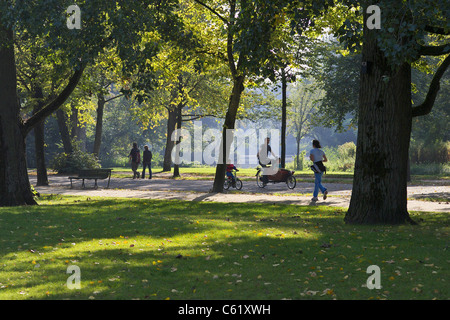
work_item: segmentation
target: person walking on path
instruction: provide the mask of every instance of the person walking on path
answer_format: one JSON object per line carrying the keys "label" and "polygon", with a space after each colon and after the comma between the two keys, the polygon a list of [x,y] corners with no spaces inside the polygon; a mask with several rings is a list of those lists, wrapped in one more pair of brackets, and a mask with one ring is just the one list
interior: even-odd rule
{"label": "person walking on path", "polygon": [[152,172],[151,167],[152,153],[149,149],[147,145],[144,146],[143,157],[143,164],[142,162],[143,168],[142,175],[142,179],[145,179],[145,171],[146,167],[148,168],[149,172],[149,179],[152,179]]}
{"label": "person walking on path", "polygon": [[323,200],[327,199],[328,190],[321,184],[322,177],[324,172],[326,172],[326,168],[323,164],[323,162],[327,162],[327,158],[324,152],[321,148],[320,142],[317,140],[313,140],[313,148],[310,152],[310,159],[314,164],[310,168],[314,171],[315,179],[315,184],[312,201],[318,201],[318,197],[319,189],[323,194]]}
{"label": "person walking on path", "polygon": [[133,179],[139,178],[140,176],[139,172],[137,170],[140,163],[140,150],[139,150],[136,142],[133,143],[133,147],[131,150],[129,154],[129,159],[131,164],[131,168],[133,172]]}

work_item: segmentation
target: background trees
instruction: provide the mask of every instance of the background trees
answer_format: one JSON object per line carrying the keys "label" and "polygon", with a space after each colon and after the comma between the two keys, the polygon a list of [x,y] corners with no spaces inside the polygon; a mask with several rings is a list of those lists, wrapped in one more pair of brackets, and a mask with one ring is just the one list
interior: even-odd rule
{"label": "background trees", "polygon": [[[114,5],[100,0],[79,2],[83,15],[81,30],[68,30],[65,24],[67,1],[53,0],[42,3],[16,0],[0,2],[0,81],[0,205],[34,204],[28,181],[25,157],[25,138],[33,130],[35,161],[38,172],[38,184],[46,184],[46,156],[64,151],[69,155],[74,149],[73,137],[80,141],[81,150],[98,157],[104,165],[117,163],[132,141],[154,144],[153,152],[164,160],[164,170],[171,170],[172,147],[180,140],[173,141],[172,132],[196,119],[212,115],[221,122],[223,133],[220,161],[217,165],[213,191],[222,192],[226,157],[231,141],[226,141],[225,130],[235,128],[238,117],[281,117],[282,144],[281,156],[285,159],[287,127],[295,128],[298,161],[301,139],[308,123],[324,125],[341,131],[359,129],[352,203],[346,220],[350,223],[399,223],[410,220],[406,208],[406,170],[409,155],[413,161],[423,161],[425,145],[447,150],[446,124],[448,101],[449,29],[449,19],[445,1],[378,2],[383,13],[380,31],[365,28],[367,1],[346,0],[334,1],[278,1],[216,0],[116,1]],[[267,108],[269,98],[262,103],[263,83],[281,87],[280,96],[271,97],[273,108]],[[315,87],[288,85],[308,76],[315,80]],[[332,33],[342,44],[325,36],[331,27]],[[320,136],[319,130],[313,127],[309,136]],[[324,95],[307,97],[308,92]],[[52,146],[45,147],[47,138]],[[433,159],[442,157],[437,152]],[[251,108],[245,109],[246,100]],[[361,68],[362,61],[368,68]]]}
{"label": "background trees", "polygon": [[[85,1],[78,3],[83,7],[84,17],[82,28],[90,32],[76,32],[79,30],[70,30],[65,26],[66,18],[65,13],[67,2],[54,0],[45,2],[15,1],[1,1],[0,6],[1,15],[0,22],[0,37],[2,45],[0,49],[0,96],[4,97],[0,103],[0,205],[12,205],[35,204],[28,179],[25,157],[25,138],[28,132],[59,108],[67,99],[76,87],[87,65],[103,50],[108,47],[115,49],[122,60],[127,62],[123,67],[123,72],[141,75],[138,85],[150,87],[152,78],[144,76],[151,74],[148,61],[157,53],[158,42],[142,42],[142,34],[161,31],[162,37],[175,39],[181,43],[189,45],[191,35],[178,32],[183,24],[173,12],[175,1],[157,1],[153,2],[141,1],[116,1],[115,5],[101,1]],[[50,49],[62,51],[68,64],[75,70],[64,89],[51,101],[27,119],[20,118],[17,94],[17,80],[15,54],[15,34],[26,31],[30,33],[30,38],[45,36],[46,44]]]}

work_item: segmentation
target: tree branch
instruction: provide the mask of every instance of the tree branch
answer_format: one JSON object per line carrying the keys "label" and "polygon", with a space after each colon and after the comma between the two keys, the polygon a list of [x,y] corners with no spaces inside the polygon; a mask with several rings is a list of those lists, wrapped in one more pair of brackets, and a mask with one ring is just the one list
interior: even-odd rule
{"label": "tree branch", "polygon": [[418,50],[419,55],[432,56],[437,56],[444,55],[450,53],[450,43],[449,43],[438,46],[420,46],[419,51]]}
{"label": "tree branch", "polygon": [[440,65],[432,79],[427,95],[424,101],[421,105],[412,108],[412,117],[414,117],[426,115],[431,112],[436,99],[438,93],[440,89],[440,81],[445,72],[450,64],[450,55],[448,55],[441,65]]}
{"label": "tree branch", "polygon": [[228,20],[221,16],[219,13],[209,6],[201,1],[197,0],[193,0],[197,3],[201,5],[210,11],[215,15],[227,25],[229,24]]}
{"label": "tree branch", "polygon": [[[233,77],[237,77],[237,71],[233,54],[233,33],[230,26],[229,27],[227,31],[227,58],[230,70]],[[230,16],[231,20],[234,16],[235,14],[235,1],[231,2],[230,3]]]}
{"label": "tree branch", "polygon": [[22,130],[25,137],[33,128],[33,127],[50,115],[60,107],[61,107],[71,94],[77,86],[80,80],[86,66],[87,65],[83,64],[74,73],[70,79],[67,85],[61,93],[51,102],[45,106],[39,111],[32,116],[24,122],[22,126]]}
{"label": "tree branch", "polygon": [[424,30],[427,32],[442,35],[450,35],[450,30],[447,30],[447,32],[444,28],[440,27],[430,26],[425,26]]}
{"label": "tree branch", "polygon": [[109,102],[113,100],[121,97],[125,95],[122,93],[120,94],[119,94],[113,97],[106,100],[105,99],[105,103]]}
{"label": "tree branch", "polygon": [[217,117],[217,115],[210,114],[202,115],[198,115],[189,114],[185,115],[182,115],[182,117],[188,117],[188,116],[192,118],[186,119],[182,119],[183,122],[191,121],[196,120],[200,118],[207,117]]}
{"label": "tree branch", "polygon": [[219,58],[222,61],[226,63],[228,62],[228,60],[226,56],[221,52],[215,52],[209,51],[205,49],[206,50],[195,50],[195,53],[198,54],[204,54],[215,57]]}

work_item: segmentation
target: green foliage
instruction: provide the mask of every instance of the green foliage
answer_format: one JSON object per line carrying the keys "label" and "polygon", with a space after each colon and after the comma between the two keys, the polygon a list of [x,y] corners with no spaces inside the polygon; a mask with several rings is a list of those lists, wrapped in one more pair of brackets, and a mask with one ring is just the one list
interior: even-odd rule
{"label": "green foliage", "polygon": [[[450,110],[449,106],[450,96],[450,73],[448,70],[442,78],[439,92],[432,110],[428,115],[414,118],[412,122],[412,138],[415,142],[412,143],[434,144],[440,141],[450,141],[450,130],[448,130],[448,123],[450,123]],[[420,104],[425,100],[428,88],[432,75],[418,70],[413,70],[412,75],[412,81],[414,82],[416,90],[412,93],[413,106],[416,106]],[[436,64],[436,59],[426,59],[428,66]]]}
{"label": "green foliage", "polygon": [[317,82],[317,87],[323,90],[324,94],[318,105],[318,111],[315,116],[315,122],[328,127],[335,127],[339,132],[348,129],[343,125],[347,118],[351,118],[350,126],[357,125],[358,113],[359,79],[361,56],[355,53],[345,53],[341,51],[342,47],[334,43],[324,44],[323,55],[320,64],[315,73],[315,78]]}
{"label": "green foliage", "polygon": [[[381,29],[371,31],[376,33],[379,47],[389,61],[389,65],[394,68],[405,62],[412,63],[418,60],[421,55],[421,46],[431,44],[444,38],[432,36],[427,32],[427,26],[437,26],[448,32],[450,28],[450,23],[447,0],[425,0],[403,1],[381,0],[375,4],[381,9]],[[362,42],[364,23],[363,19],[364,11],[368,6],[374,4],[370,1],[358,0],[339,0],[336,8],[328,17],[335,36],[352,52],[360,51]],[[442,51],[450,52],[444,46]]]}
{"label": "green foliage", "polygon": [[429,163],[425,164],[411,164],[410,171],[411,171],[411,175],[429,175],[434,176],[430,179],[432,179],[436,178],[436,176],[442,176],[449,177],[450,175],[450,165],[447,163]]}
{"label": "green foliage", "polygon": [[35,189],[33,185],[30,185],[31,193],[32,191],[33,197],[36,201],[37,199],[40,195],[41,194],[37,191]]}
{"label": "green foliage", "polygon": [[356,145],[352,142],[347,142],[335,148],[323,148],[329,162],[325,163],[327,167],[327,171],[350,172],[354,170],[355,159],[356,155]]}
{"label": "green foliage", "polygon": [[50,168],[59,173],[75,173],[82,169],[93,169],[101,167],[97,158],[93,154],[81,151],[79,148],[75,147],[73,153],[69,154],[65,153],[61,153],[55,156],[50,164]]}
{"label": "green foliage", "polygon": [[348,142],[344,144],[339,146],[338,147],[338,154],[339,154],[341,158],[345,159],[346,158],[350,158],[354,159],[356,155],[356,145],[352,142]]}
{"label": "green foliage", "polygon": [[438,141],[430,143],[419,142],[413,141],[410,146],[410,155],[411,163],[420,164],[428,164],[432,163],[443,164],[450,162],[450,141]]}
{"label": "green foliage", "polygon": [[288,169],[291,169],[301,171],[304,169],[304,166],[306,151],[304,150],[300,152],[299,156],[295,155],[293,158],[293,162],[290,163],[286,165],[287,170]]}
{"label": "green foliage", "polygon": [[353,171],[356,155],[356,145],[352,142],[348,142],[344,144],[339,146],[338,147],[337,151],[339,158],[339,169],[345,172],[348,171]]}
{"label": "green foliage", "polygon": [[157,152],[153,152],[152,155],[152,167],[161,167],[163,166],[164,156]]}

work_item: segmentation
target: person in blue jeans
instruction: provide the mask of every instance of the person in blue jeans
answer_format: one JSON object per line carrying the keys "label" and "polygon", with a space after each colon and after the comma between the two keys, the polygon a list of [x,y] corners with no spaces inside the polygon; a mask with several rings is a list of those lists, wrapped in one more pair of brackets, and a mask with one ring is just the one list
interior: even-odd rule
{"label": "person in blue jeans", "polygon": [[317,140],[313,140],[313,148],[310,152],[310,159],[318,169],[319,172],[314,172],[315,178],[315,184],[312,201],[318,201],[318,197],[319,189],[323,194],[323,201],[327,198],[328,191],[322,184],[321,182],[324,170],[323,169],[323,162],[327,162],[327,158],[325,154],[321,148],[320,142]]}

